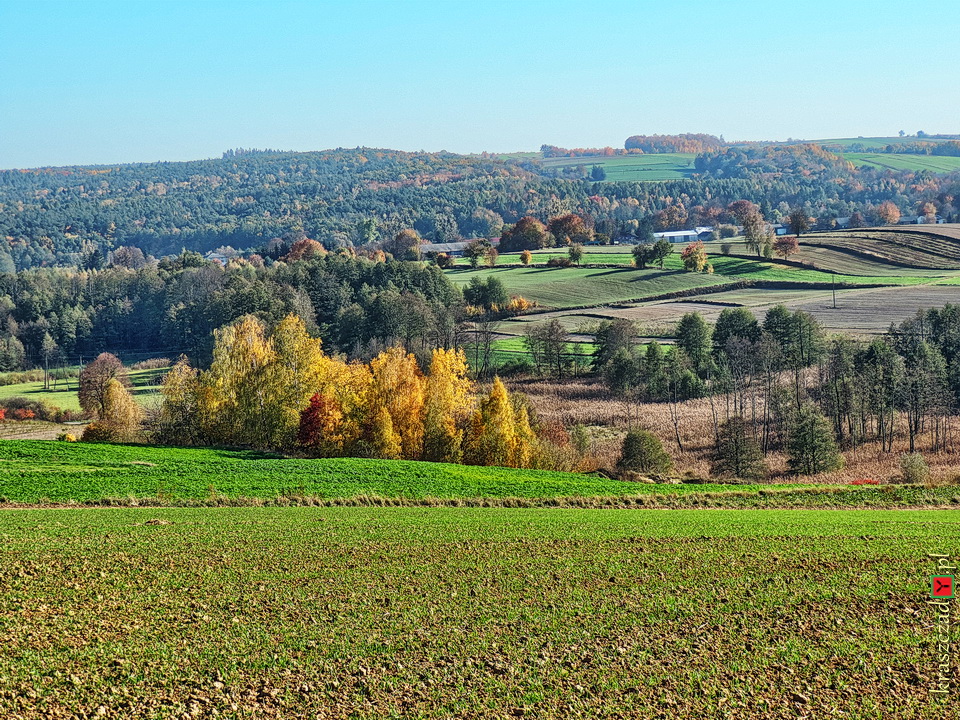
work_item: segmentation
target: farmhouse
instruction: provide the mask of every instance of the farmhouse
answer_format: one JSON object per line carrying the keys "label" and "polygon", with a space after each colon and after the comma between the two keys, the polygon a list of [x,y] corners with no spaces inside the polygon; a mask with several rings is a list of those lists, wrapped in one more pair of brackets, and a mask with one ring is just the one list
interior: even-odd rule
{"label": "farmhouse", "polygon": [[692,230],[670,231],[654,233],[654,237],[659,238],[664,238],[674,243],[687,242],[693,242],[699,240],[708,240],[713,230],[712,226],[699,226]]}
{"label": "farmhouse", "polygon": [[[425,255],[428,253],[444,253],[452,257],[462,257],[465,249],[472,241],[460,241],[462,242],[439,243],[424,243],[419,246],[421,253]],[[498,237],[493,239],[488,239],[488,241],[493,247],[497,247],[501,241]]]}
{"label": "farmhouse", "polygon": [[229,259],[225,255],[213,251],[209,251],[211,252],[206,253],[204,257],[207,261],[216,263],[224,267],[225,267]]}

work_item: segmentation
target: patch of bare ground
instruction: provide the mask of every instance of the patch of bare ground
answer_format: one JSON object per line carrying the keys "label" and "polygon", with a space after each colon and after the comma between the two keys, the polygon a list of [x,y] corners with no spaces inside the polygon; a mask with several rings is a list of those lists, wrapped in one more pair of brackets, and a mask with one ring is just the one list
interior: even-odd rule
{"label": "patch of bare ground", "polygon": [[77,436],[83,433],[83,424],[66,424],[27,420],[29,421],[0,421],[0,440],[55,440],[61,433],[71,433]]}
{"label": "patch of bare ground", "polygon": [[[560,380],[511,380],[511,389],[525,393],[538,416],[544,421],[560,423],[566,427],[581,424],[588,426],[599,465],[613,468],[619,455],[621,441],[629,428],[637,427],[651,431],[660,438],[673,459],[680,474],[708,479],[715,448],[713,415],[710,399],[693,400],[677,404],[678,431],[675,427],[670,405],[666,403],[638,403],[610,393],[599,379],[592,378],[575,378]],[[900,474],[900,456],[910,450],[905,434],[906,418],[900,417],[898,422],[903,431],[890,452],[883,452],[879,443],[872,442],[844,450],[845,465],[842,470],[827,474],[799,477],[789,474],[786,456],[783,452],[771,452],[766,458],[770,470],[769,481],[776,482],[847,483],[864,478],[896,482]],[[950,451],[931,451],[930,435],[921,436],[916,450],[922,453],[931,470],[931,483],[954,483],[960,479],[960,453],[956,437],[960,434],[960,424],[954,417],[954,442]],[[723,398],[715,398],[714,404],[720,417],[724,417]]]}

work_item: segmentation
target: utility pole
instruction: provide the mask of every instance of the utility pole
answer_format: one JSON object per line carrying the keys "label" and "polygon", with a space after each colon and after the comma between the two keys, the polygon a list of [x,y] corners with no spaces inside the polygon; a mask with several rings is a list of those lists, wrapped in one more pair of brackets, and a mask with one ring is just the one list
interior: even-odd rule
{"label": "utility pole", "polygon": [[835,276],[836,272],[834,270],[831,275],[832,281],[833,308],[833,309],[837,309],[836,300]]}

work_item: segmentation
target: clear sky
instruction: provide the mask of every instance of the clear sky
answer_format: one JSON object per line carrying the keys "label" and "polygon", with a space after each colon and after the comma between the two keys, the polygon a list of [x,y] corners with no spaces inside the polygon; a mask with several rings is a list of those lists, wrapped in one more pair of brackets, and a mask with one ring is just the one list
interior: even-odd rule
{"label": "clear sky", "polygon": [[449,0],[426,2],[179,0],[0,0],[0,168],[206,158],[233,147],[309,150],[359,146],[464,152],[534,150],[544,143],[570,147],[619,146],[631,134],[706,132],[732,139],[771,139],[895,135],[899,130],[960,133],[960,31],[960,1],[913,3],[892,0],[611,2]]}

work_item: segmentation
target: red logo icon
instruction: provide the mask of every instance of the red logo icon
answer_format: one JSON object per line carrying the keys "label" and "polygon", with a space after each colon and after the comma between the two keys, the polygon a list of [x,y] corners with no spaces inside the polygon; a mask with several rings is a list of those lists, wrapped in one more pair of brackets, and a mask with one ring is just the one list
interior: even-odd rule
{"label": "red logo icon", "polygon": [[939,576],[935,575],[931,577],[931,597],[937,599],[949,599],[954,597],[954,576]]}

